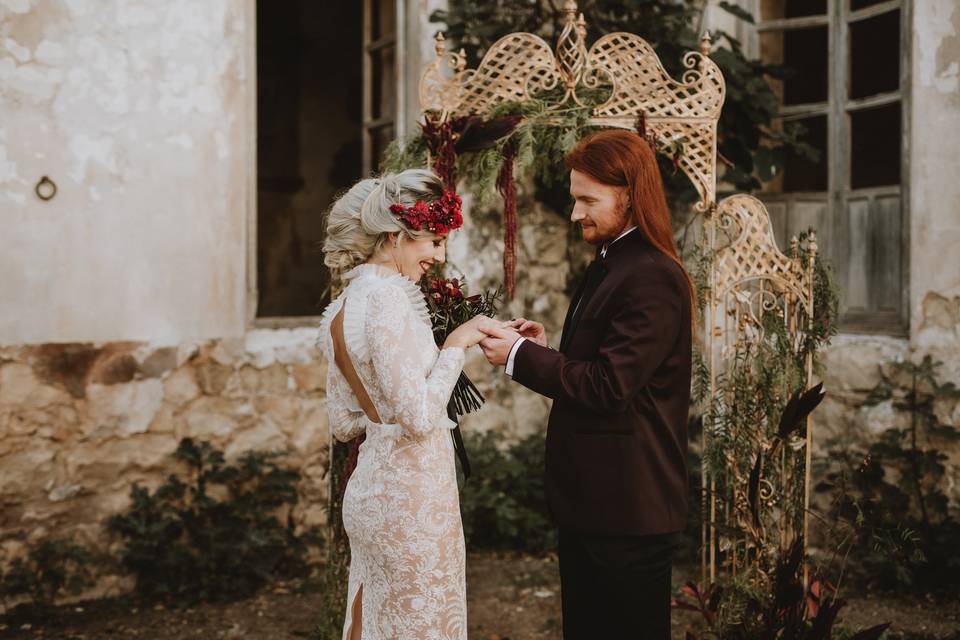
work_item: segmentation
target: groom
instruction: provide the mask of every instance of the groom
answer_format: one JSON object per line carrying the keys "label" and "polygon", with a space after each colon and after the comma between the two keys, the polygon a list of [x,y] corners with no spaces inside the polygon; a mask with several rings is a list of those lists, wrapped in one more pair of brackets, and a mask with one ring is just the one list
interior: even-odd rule
{"label": "groom", "polygon": [[678,259],[656,157],[644,139],[630,131],[604,131],[582,141],[565,159],[570,171],[570,192],[576,202],[570,220],[581,225],[583,238],[598,251],[569,307],[557,351],[549,346],[543,324],[519,318],[510,329],[490,328],[481,346],[491,364],[505,366],[505,373],[524,386],[554,400],[547,427],[545,484],[550,511],[558,525],[564,640],[622,639],[669,640],[672,558],[678,535],[687,522],[687,426],[691,376],[691,330],[695,296],[691,281]]}

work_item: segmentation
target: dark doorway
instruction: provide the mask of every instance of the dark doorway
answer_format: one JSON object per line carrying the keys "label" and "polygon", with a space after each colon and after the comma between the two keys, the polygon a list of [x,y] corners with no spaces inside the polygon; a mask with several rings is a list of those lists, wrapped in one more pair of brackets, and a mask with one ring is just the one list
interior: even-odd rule
{"label": "dark doorway", "polygon": [[258,98],[257,139],[258,186],[257,215],[257,253],[258,317],[317,316],[329,297],[329,276],[320,249],[323,239],[323,214],[337,194],[362,175],[362,2],[317,2],[310,0],[285,0],[281,2],[257,1],[257,76]]}

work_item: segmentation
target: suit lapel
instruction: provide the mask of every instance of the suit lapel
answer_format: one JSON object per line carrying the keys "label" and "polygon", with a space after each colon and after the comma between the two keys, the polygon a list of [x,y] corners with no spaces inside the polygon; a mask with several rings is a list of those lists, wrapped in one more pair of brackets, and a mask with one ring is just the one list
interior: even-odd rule
{"label": "suit lapel", "polygon": [[570,306],[562,335],[560,351],[564,353],[574,334],[579,323],[607,274],[608,270],[598,256],[596,264],[591,267],[597,271],[593,277],[594,282],[591,284],[591,276],[589,272],[581,286],[576,301]]}
{"label": "suit lapel", "polygon": [[[586,308],[592,301],[609,271],[617,260],[631,254],[646,250],[648,244],[639,230],[634,230],[619,240],[609,245],[605,259],[601,259],[601,251],[598,246],[595,256],[595,261],[600,261],[600,273],[592,292],[586,291],[588,278],[584,278],[568,308],[561,337],[560,351],[565,352],[580,320],[586,312]],[[579,303],[585,306],[575,316],[574,311]],[[585,293],[590,294],[592,298],[585,301],[581,300]]]}
{"label": "suit lapel", "polygon": [[565,352],[566,343],[571,326],[573,313],[577,306],[584,291],[587,279],[585,276],[581,281],[571,301],[566,314],[562,331],[559,351]]}

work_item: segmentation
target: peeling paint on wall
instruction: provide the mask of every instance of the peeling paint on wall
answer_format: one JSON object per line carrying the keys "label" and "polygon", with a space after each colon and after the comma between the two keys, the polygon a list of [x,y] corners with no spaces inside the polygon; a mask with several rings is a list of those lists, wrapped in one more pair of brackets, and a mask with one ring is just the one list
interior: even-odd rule
{"label": "peeling paint on wall", "polygon": [[[25,13],[29,11],[31,6],[30,0],[0,0],[0,7],[1,7],[14,13]],[[2,12],[0,12],[0,17],[2,17]]]}
{"label": "peeling paint on wall", "polygon": [[928,12],[921,23],[923,30],[917,32],[918,51],[918,63],[916,67],[919,72],[918,82],[924,87],[934,87],[941,93],[955,95],[960,101],[960,33],[960,8],[954,2],[927,2],[918,7],[918,11]]}

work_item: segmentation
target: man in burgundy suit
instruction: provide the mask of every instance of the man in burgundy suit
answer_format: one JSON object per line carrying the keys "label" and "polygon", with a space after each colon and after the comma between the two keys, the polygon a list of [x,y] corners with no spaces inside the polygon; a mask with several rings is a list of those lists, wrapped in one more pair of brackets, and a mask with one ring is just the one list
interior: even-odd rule
{"label": "man in burgundy suit", "polygon": [[584,240],[597,247],[598,252],[568,310],[557,351],[549,346],[543,324],[518,318],[511,329],[491,328],[481,346],[491,364],[502,365],[514,381],[554,400],[547,427],[545,483],[549,507],[558,526],[564,640],[631,639],[669,640],[672,557],[679,532],[685,528],[687,507],[687,422],[690,396],[692,314],[696,304],[693,286],[677,256],[656,157],[644,139],[630,131],[604,131],[582,141],[566,158],[575,205],[570,220],[581,225]]}

